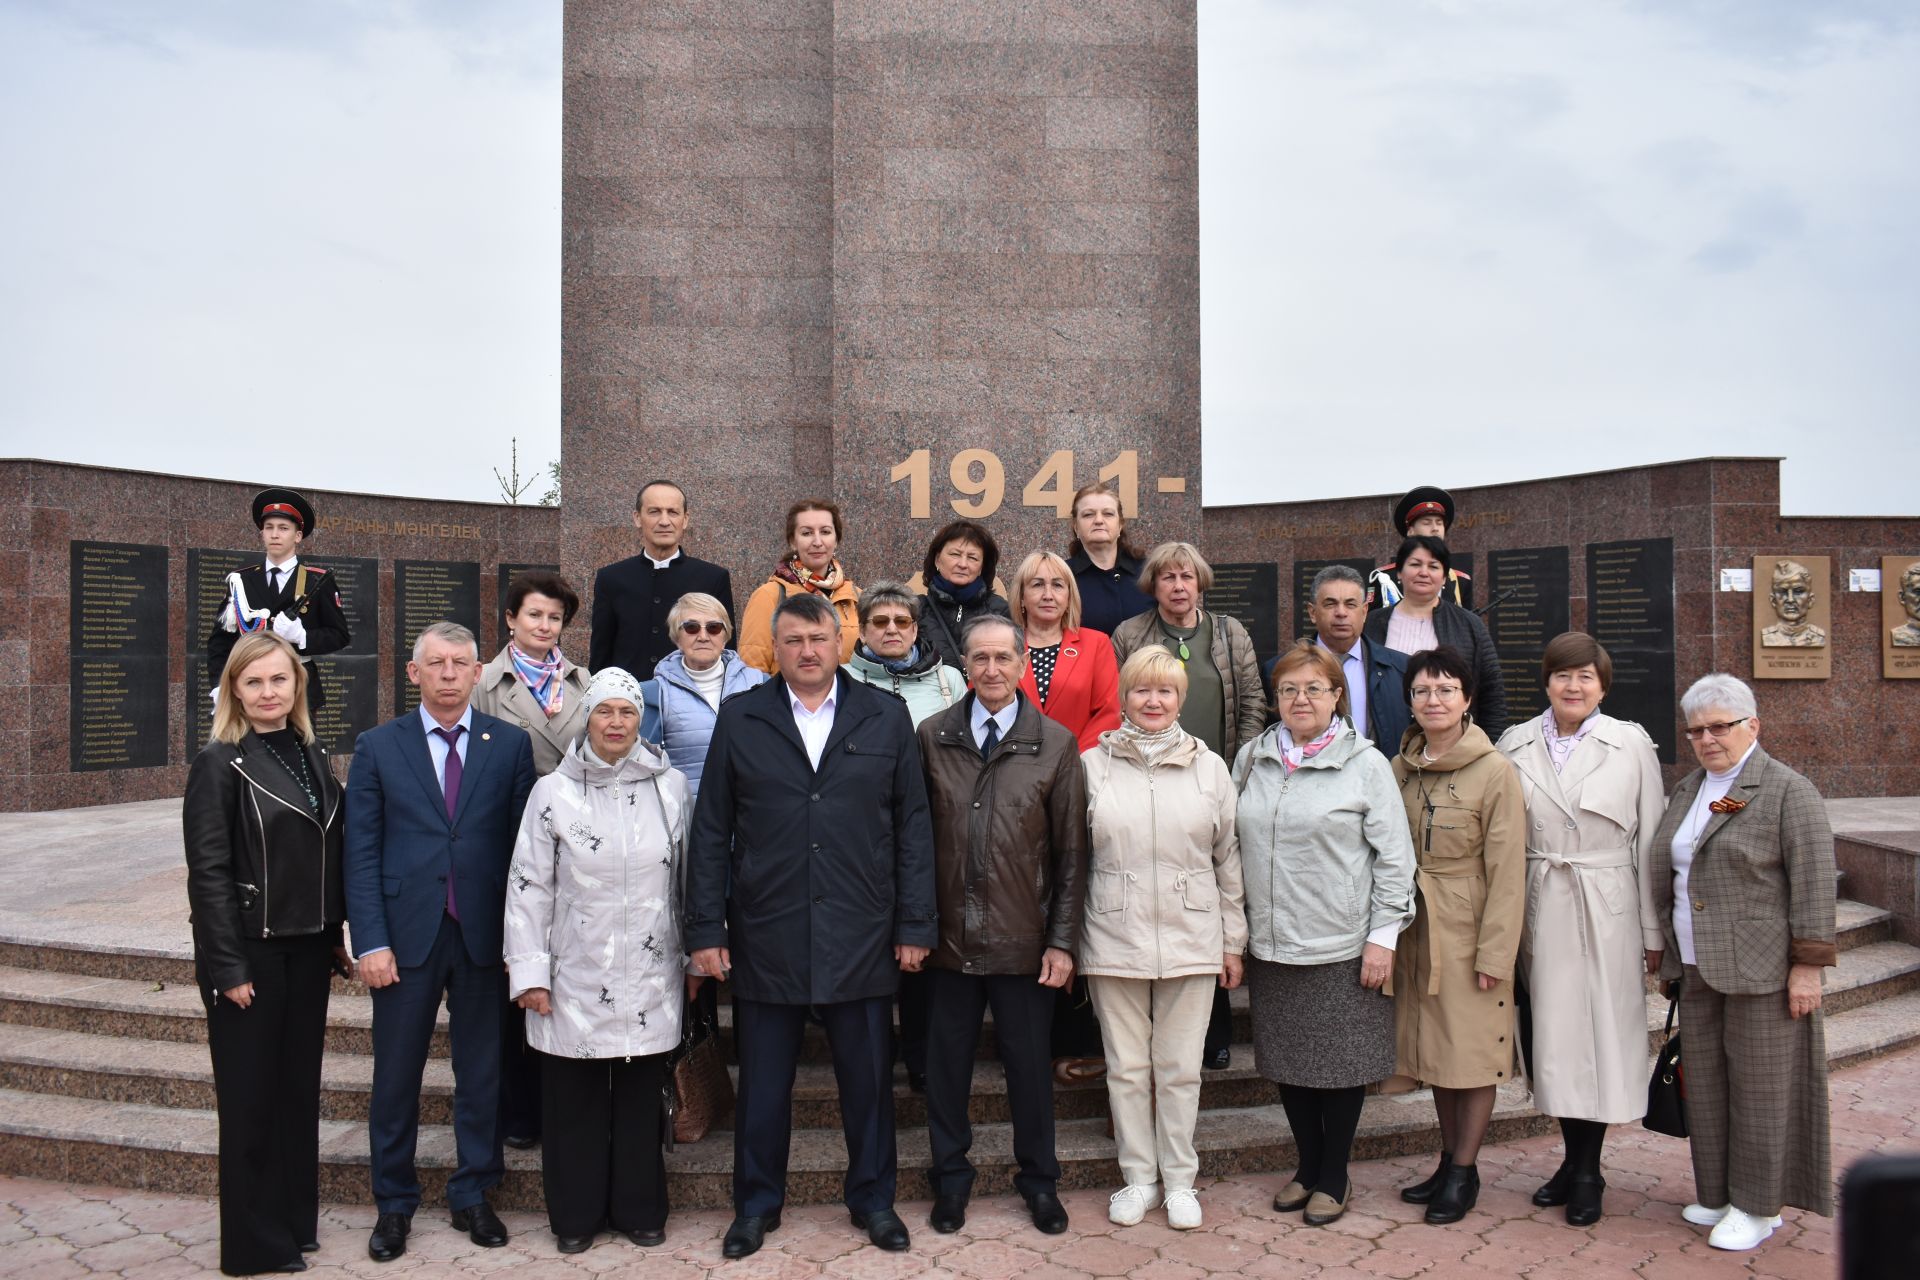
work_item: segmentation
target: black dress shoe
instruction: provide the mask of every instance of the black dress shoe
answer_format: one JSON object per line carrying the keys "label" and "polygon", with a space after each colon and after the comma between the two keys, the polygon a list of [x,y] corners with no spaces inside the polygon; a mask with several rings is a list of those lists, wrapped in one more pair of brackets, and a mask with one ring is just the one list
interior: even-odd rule
{"label": "black dress shoe", "polygon": [[1224,1047],[1217,1050],[1206,1052],[1203,1057],[1203,1068],[1211,1070],[1225,1070],[1231,1066],[1231,1052],[1230,1047]]}
{"label": "black dress shoe", "polygon": [[935,1198],[928,1222],[938,1233],[951,1234],[964,1227],[966,1217],[967,1197],[955,1195],[942,1195]]}
{"label": "black dress shoe", "polygon": [[1426,1179],[1401,1189],[1399,1198],[1408,1203],[1425,1204],[1430,1202],[1444,1179],[1447,1169],[1452,1166],[1451,1154],[1443,1152],[1434,1173]]}
{"label": "black dress shoe", "polygon": [[1573,1175],[1572,1166],[1564,1161],[1554,1175],[1531,1195],[1531,1204],[1540,1207],[1552,1207],[1567,1204],[1569,1196],[1569,1185]]}
{"label": "black dress shoe", "polygon": [[505,1146],[519,1150],[528,1150],[539,1144],[540,1140],[539,1134],[533,1135],[506,1135],[502,1139]]}
{"label": "black dress shoe", "polygon": [[396,1259],[404,1255],[411,1224],[411,1215],[397,1212],[380,1213],[369,1239],[368,1254],[375,1261],[384,1262]]}
{"label": "black dress shoe", "polygon": [[1570,1225],[1584,1227],[1597,1223],[1602,1216],[1602,1201],[1606,1184],[1603,1178],[1597,1175],[1584,1174],[1571,1177],[1565,1211],[1565,1219]]}
{"label": "black dress shoe", "polygon": [[625,1232],[629,1240],[637,1246],[646,1247],[656,1247],[665,1243],[665,1228],[653,1228],[651,1229],[637,1229]]}
{"label": "black dress shoe", "polygon": [[927,1086],[927,1076],[925,1070],[916,1070],[909,1068],[907,1072],[907,1080],[910,1091],[924,1096]]}
{"label": "black dress shoe", "polygon": [[318,1252],[320,1246],[317,1240],[302,1242],[299,1247],[301,1253],[308,1254]]}
{"label": "black dress shoe", "polygon": [[1068,1214],[1055,1193],[1041,1192],[1028,1197],[1026,1201],[1035,1227],[1045,1234],[1058,1234],[1064,1232],[1068,1225]]}
{"label": "black dress shoe", "polygon": [[296,1256],[295,1258],[277,1267],[270,1269],[273,1274],[304,1272],[309,1269],[306,1260],[302,1257]]}
{"label": "black dress shoe", "polygon": [[723,1240],[723,1256],[731,1260],[748,1256],[759,1250],[763,1243],[765,1235],[779,1227],[781,1219],[779,1211],[767,1216],[737,1216],[730,1225]]}
{"label": "black dress shoe", "polygon": [[582,1235],[580,1236],[556,1236],[556,1245],[558,1252],[562,1254],[578,1254],[586,1251],[595,1243],[595,1235]]}
{"label": "black dress shoe", "polygon": [[903,1251],[909,1248],[910,1238],[907,1227],[893,1209],[883,1209],[867,1213],[850,1211],[850,1219],[855,1227],[866,1231],[872,1243],[883,1250],[892,1251]]}
{"label": "black dress shoe", "polygon": [[485,1200],[469,1208],[451,1211],[451,1222],[456,1229],[466,1231],[474,1244],[489,1248],[506,1246],[509,1239],[507,1229]]}
{"label": "black dress shoe", "polygon": [[1440,1186],[1427,1206],[1424,1218],[1428,1224],[1438,1225],[1460,1221],[1475,1205],[1479,1188],[1477,1165],[1462,1166],[1449,1164]]}

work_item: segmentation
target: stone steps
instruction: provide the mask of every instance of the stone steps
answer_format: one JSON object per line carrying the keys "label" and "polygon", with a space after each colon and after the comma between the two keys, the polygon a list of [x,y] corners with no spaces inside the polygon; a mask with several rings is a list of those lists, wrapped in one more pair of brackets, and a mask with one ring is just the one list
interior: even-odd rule
{"label": "stone steps", "polygon": [[[1834,1057],[1833,1039],[1845,1016],[1862,1010],[1920,1008],[1900,1001],[1902,997],[1920,993],[1920,948],[1892,941],[1857,942],[1841,949],[1838,965],[1826,972],[1822,1004],[1828,1030],[1830,1062]],[[1657,1050],[1663,1039],[1669,1001],[1659,991],[1648,991],[1647,1012],[1650,1052]],[[1915,1023],[1911,1037],[1892,1039],[1879,1053],[1920,1038],[1920,1022]]]}
{"label": "stone steps", "polygon": [[[217,1120],[212,1112],[0,1090],[0,1167],[28,1177],[129,1186],[162,1193],[214,1194],[216,1187]],[[1290,1167],[1296,1153],[1281,1107],[1269,1105],[1202,1112],[1195,1135],[1204,1176]],[[1433,1114],[1429,1097],[1424,1092],[1368,1098],[1356,1141],[1356,1157],[1370,1160],[1433,1150]],[[667,1156],[673,1203],[680,1208],[720,1208],[731,1203],[732,1134],[718,1130],[699,1143],[681,1146]],[[790,1203],[824,1203],[839,1199],[846,1155],[838,1132],[802,1129],[794,1134],[789,1173]],[[362,1204],[368,1197],[365,1123],[329,1120],[321,1122],[321,1199]],[[1113,1144],[1100,1118],[1062,1120],[1056,1129],[1063,1188],[1112,1186],[1118,1176]],[[1008,1192],[1014,1168],[1010,1124],[977,1124],[972,1157],[980,1171],[979,1195]],[[417,1156],[427,1206],[440,1204],[454,1159],[452,1130],[445,1125],[422,1125]],[[507,1151],[507,1177],[492,1197],[496,1207],[537,1211],[544,1207],[537,1152]],[[1532,1111],[1520,1086],[1505,1086],[1501,1092],[1488,1141],[1500,1143],[1545,1131],[1550,1122]],[[924,1128],[901,1128],[898,1140],[902,1199],[924,1196],[928,1150]]]}

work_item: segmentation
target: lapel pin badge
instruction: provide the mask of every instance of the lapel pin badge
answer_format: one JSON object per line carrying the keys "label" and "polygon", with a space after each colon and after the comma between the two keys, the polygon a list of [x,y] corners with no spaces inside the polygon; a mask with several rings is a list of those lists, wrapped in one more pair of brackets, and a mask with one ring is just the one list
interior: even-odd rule
{"label": "lapel pin badge", "polygon": [[1747,801],[1724,798],[1710,803],[1709,807],[1711,812],[1719,814],[1731,814],[1739,812],[1746,807]]}
{"label": "lapel pin badge", "polygon": [[490,733],[484,731],[481,735],[481,739],[484,741],[490,741]]}

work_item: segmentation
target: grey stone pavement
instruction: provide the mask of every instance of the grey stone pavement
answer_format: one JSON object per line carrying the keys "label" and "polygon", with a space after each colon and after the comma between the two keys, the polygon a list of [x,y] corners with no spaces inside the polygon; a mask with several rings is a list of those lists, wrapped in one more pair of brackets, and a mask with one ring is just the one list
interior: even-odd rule
{"label": "grey stone pavement", "polygon": [[[962,1233],[941,1237],[925,1226],[925,1201],[900,1206],[914,1237],[911,1252],[890,1255],[870,1247],[836,1206],[793,1208],[759,1255],[729,1264],[718,1257],[725,1211],[676,1212],[662,1249],[642,1250],[607,1234],[585,1254],[562,1258],[538,1214],[503,1214],[514,1238],[506,1249],[481,1250],[450,1227],[438,1206],[422,1206],[407,1256],[382,1266],[364,1254],[372,1208],[326,1206],[313,1275],[441,1277],[511,1274],[518,1280],[587,1275],[633,1275],[653,1278],[954,1277],[963,1280],[1078,1280],[1091,1277],[1167,1280],[1322,1278],[1326,1280],[1483,1280],[1511,1275],[1537,1280],[1680,1280],[1692,1277],[1776,1277],[1780,1280],[1825,1280],[1837,1274],[1835,1222],[1790,1209],[1771,1239],[1749,1254],[1726,1254],[1707,1247],[1705,1230],[1682,1223],[1678,1211],[1693,1196],[1686,1144],[1630,1126],[1616,1129],[1607,1148],[1607,1217],[1590,1229],[1569,1228],[1558,1210],[1535,1210],[1527,1197],[1559,1162],[1558,1139],[1543,1136],[1482,1151],[1481,1204],[1458,1225],[1428,1227],[1394,1189],[1429,1172],[1430,1157],[1354,1165],[1355,1196],[1344,1219],[1317,1229],[1269,1208],[1279,1174],[1202,1180],[1203,1229],[1172,1232],[1158,1210],[1139,1226],[1119,1229],[1106,1222],[1104,1192],[1068,1192],[1063,1197],[1073,1221],[1066,1235],[1037,1234],[1008,1196],[977,1200]],[[21,1280],[116,1275],[148,1280],[213,1273],[217,1263],[217,1204],[212,1200],[0,1177],[0,1275]],[[1833,1075],[1835,1168],[1873,1151],[1920,1151],[1920,1047],[1845,1069]]]}

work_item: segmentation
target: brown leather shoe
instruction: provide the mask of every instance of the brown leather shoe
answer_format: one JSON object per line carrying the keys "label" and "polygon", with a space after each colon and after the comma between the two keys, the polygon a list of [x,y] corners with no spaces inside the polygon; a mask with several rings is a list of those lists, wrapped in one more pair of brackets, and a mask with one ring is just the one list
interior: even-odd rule
{"label": "brown leather shoe", "polygon": [[1103,1057],[1065,1057],[1054,1059],[1053,1072],[1056,1084],[1065,1087],[1092,1082],[1104,1079],[1107,1073],[1107,1064]]}
{"label": "brown leather shoe", "polygon": [[1324,1192],[1315,1191],[1307,1202],[1302,1220],[1308,1225],[1321,1226],[1332,1222],[1343,1216],[1346,1210],[1346,1203],[1335,1200]]}

